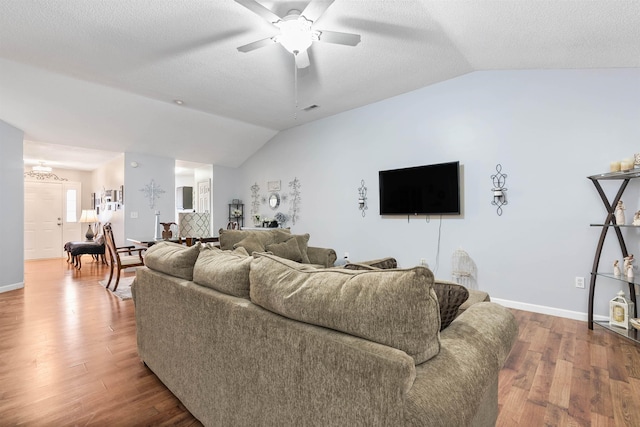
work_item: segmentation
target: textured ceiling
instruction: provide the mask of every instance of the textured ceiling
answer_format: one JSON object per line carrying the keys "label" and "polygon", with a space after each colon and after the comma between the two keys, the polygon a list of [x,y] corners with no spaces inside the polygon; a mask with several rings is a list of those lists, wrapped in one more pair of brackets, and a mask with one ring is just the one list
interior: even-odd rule
{"label": "textured ceiling", "polygon": [[[477,70],[640,67],[640,0],[337,0],[317,22],[317,28],[361,34],[362,42],[355,47],[315,42],[310,49],[311,67],[298,71],[297,111],[293,56],[276,44],[248,53],[237,52],[236,47],[276,34],[273,26],[232,0],[1,0],[0,5],[0,119],[25,131],[26,140],[115,151],[136,151],[194,161],[237,167],[279,131]],[[258,1],[282,17],[290,9],[304,9],[308,1]],[[313,104],[320,106],[308,112],[300,110]],[[183,107],[172,103],[176,98],[184,101]]]}

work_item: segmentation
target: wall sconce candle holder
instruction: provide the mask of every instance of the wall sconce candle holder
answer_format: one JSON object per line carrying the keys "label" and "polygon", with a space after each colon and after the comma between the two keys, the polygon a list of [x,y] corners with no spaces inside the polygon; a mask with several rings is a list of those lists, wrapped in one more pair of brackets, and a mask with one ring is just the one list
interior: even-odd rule
{"label": "wall sconce candle holder", "polygon": [[497,212],[498,216],[501,216],[503,211],[501,206],[507,205],[506,194],[507,189],[505,186],[507,175],[502,173],[502,168],[501,164],[497,164],[496,169],[497,173],[491,176],[493,183],[494,188],[492,188],[493,196],[492,205],[497,206]]}
{"label": "wall sconce candle holder", "polygon": [[359,197],[358,202],[362,217],[365,217],[366,213],[367,208],[368,210],[367,201],[367,188],[365,184],[364,180],[361,180],[361,185],[358,189]]}

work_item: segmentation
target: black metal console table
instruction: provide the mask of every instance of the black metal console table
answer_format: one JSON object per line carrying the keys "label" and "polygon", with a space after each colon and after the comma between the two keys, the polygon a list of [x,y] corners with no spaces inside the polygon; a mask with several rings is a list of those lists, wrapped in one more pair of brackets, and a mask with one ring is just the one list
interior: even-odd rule
{"label": "black metal console table", "polygon": [[[589,293],[588,310],[588,325],[589,329],[593,329],[594,323],[608,330],[613,331],[634,341],[640,342],[640,331],[630,328],[629,330],[609,325],[608,321],[594,321],[593,314],[596,280],[600,277],[626,282],[629,288],[630,298],[634,303],[635,309],[633,317],[637,316],[637,306],[634,280],[629,280],[625,274],[617,277],[612,273],[602,273],[598,271],[599,264],[604,244],[605,238],[609,230],[613,229],[621,249],[623,258],[629,256],[621,229],[626,227],[631,228],[640,228],[640,226],[628,225],[617,225],[615,219],[615,209],[630,180],[640,177],[640,170],[632,170],[625,172],[617,172],[594,175],[588,177],[594,185],[607,211],[607,215],[603,224],[591,224],[591,226],[602,228],[595,255],[591,273]],[[619,189],[611,203],[609,201],[600,183],[605,180],[617,180],[621,181]]]}

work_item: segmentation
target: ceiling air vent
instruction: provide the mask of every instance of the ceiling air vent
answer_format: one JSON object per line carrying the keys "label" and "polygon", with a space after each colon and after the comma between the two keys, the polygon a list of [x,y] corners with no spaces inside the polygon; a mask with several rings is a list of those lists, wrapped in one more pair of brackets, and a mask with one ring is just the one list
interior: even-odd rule
{"label": "ceiling air vent", "polygon": [[312,105],[311,105],[303,109],[303,111],[307,111],[307,112],[315,109],[319,107],[318,105],[314,104]]}

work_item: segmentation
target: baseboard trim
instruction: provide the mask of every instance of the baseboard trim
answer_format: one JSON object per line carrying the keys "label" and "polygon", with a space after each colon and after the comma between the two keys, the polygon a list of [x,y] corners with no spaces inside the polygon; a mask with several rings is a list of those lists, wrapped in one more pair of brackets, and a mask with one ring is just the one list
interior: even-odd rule
{"label": "baseboard trim", "polygon": [[[496,298],[491,297],[491,301],[502,305],[506,307],[543,314],[561,317],[575,320],[584,321],[588,321],[588,314],[586,313],[579,312],[532,304]],[[608,316],[594,315],[594,320],[608,320]]]}
{"label": "baseboard trim", "polygon": [[5,285],[1,285],[0,288],[0,293],[8,292],[11,291],[24,288],[24,282],[20,282],[18,283]]}

